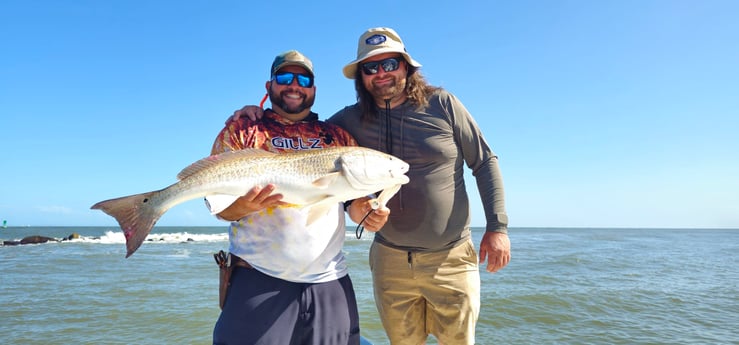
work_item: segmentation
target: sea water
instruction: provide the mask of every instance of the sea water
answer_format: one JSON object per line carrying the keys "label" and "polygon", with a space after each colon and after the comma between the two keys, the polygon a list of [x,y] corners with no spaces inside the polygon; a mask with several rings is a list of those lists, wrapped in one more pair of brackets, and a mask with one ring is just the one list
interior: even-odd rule
{"label": "sea water", "polygon": [[[512,259],[510,264],[498,273],[481,272],[482,304],[476,340],[482,344],[739,344],[739,267],[739,229],[630,229],[512,228],[510,232]],[[0,247],[0,335],[3,344],[211,344],[213,326],[218,316],[218,270],[212,254],[228,247],[225,227],[157,227],[134,255],[126,260],[123,235],[116,227],[29,227],[0,229],[0,240],[18,240],[30,234],[61,238],[76,232],[82,236],[77,240],[41,244]],[[375,308],[366,258],[373,234],[366,232],[361,240],[356,239],[352,228],[347,232],[345,249],[358,300],[362,335],[375,344],[388,344]],[[473,237],[477,247],[483,230],[475,227]]]}

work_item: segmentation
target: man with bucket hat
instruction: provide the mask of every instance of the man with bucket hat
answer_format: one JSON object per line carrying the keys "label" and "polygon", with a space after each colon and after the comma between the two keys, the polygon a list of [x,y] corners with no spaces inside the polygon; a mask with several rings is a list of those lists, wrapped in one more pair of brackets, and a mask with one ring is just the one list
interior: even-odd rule
{"label": "man with bucket hat", "polygon": [[[478,263],[487,260],[487,271],[494,272],[506,266],[510,259],[510,242],[507,235],[508,218],[505,211],[503,185],[497,159],[471,115],[454,95],[440,88],[429,85],[419,71],[421,64],[411,57],[399,35],[391,28],[378,27],[367,30],[359,38],[356,58],[343,68],[344,77],[355,80],[358,102],[339,111],[328,120],[350,131],[360,145],[375,148],[394,155],[410,163],[409,181],[390,201],[387,206],[393,210],[387,222],[375,236],[370,249],[370,266],[372,271],[375,300],[383,325],[392,344],[423,344],[431,333],[442,344],[475,344],[475,327],[480,311],[480,280]],[[471,239],[469,203],[463,176],[465,162],[473,172],[485,211],[486,229],[480,244],[479,259]]]}
{"label": "man with bucket hat", "polygon": [[[344,77],[355,80],[358,102],[341,110],[327,120],[349,131],[360,145],[390,153],[408,162],[410,182],[404,185],[387,205],[392,211],[387,222],[375,235],[370,250],[369,261],[372,272],[375,302],[384,328],[392,344],[422,345],[431,333],[444,345],[475,343],[475,326],[480,312],[480,281],[479,264],[487,260],[486,271],[495,273],[510,262],[510,241],[507,234],[508,219],[505,209],[503,183],[498,161],[472,116],[455,96],[442,88],[429,85],[420,72],[421,64],[412,58],[399,35],[391,28],[379,27],[367,30],[359,38],[356,58],[343,68]],[[464,181],[464,163],[473,171],[485,213],[486,229],[477,254],[471,239],[469,203]],[[235,112],[235,116],[257,117],[261,114],[256,107],[247,106]],[[356,208],[352,202],[349,214],[369,212],[369,206],[362,204]]]}

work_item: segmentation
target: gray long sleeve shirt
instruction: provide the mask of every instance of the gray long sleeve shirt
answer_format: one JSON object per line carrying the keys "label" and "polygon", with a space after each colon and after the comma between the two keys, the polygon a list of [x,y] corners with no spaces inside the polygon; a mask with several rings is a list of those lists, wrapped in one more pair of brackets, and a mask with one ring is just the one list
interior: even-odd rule
{"label": "gray long sleeve shirt", "polygon": [[388,222],[375,236],[376,241],[394,248],[411,251],[433,251],[449,248],[470,236],[470,221],[469,202],[465,187],[463,163],[467,164],[475,177],[483,205],[486,219],[486,231],[507,232],[507,218],[504,202],[504,190],[497,157],[490,148],[474,120],[459,100],[447,91],[439,90],[430,97],[428,106],[420,110],[408,102],[394,108],[387,113],[386,109],[378,109],[378,116],[362,121],[359,106],[355,104],[344,108],[327,120],[342,127],[355,137],[359,145],[388,152],[386,137],[386,120],[389,115],[392,146],[390,153],[410,163],[409,181],[388,203],[391,213]]}

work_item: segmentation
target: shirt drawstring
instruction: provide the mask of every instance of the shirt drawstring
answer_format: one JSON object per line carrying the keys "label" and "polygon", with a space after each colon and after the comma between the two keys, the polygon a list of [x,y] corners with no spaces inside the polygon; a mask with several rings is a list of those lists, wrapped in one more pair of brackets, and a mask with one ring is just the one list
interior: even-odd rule
{"label": "shirt drawstring", "polygon": [[390,108],[391,99],[385,99],[385,108],[386,112],[385,121],[385,144],[388,154],[392,154],[393,150],[392,131],[390,113],[391,109]]}
{"label": "shirt drawstring", "polygon": [[[380,122],[384,122],[384,142],[385,152],[389,154],[394,155],[402,160],[404,155],[403,138],[403,133],[404,117],[405,109],[400,117],[400,133],[401,145],[399,151],[399,155],[393,153],[394,149],[393,144],[392,126],[391,117],[391,99],[384,99],[385,105],[385,115]],[[378,131],[380,134],[378,137],[378,149],[382,152],[382,134],[383,130],[382,126],[378,126]],[[395,198],[398,198],[400,211],[403,211],[402,192],[402,186]],[[378,113],[380,112],[378,108]]]}
{"label": "shirt drawstring", "polygon": [[[405,147],[404,142],[405,144],[404,137],[404,126],[405,112],[405,108],[401,114],[400,121],[400,154],[399,158],[403,160],[405,155],[404,152]],[[397,196],[398,198],[398,202],[400,211],[403,211],[404,207],[403,206],[403,201],[402,192],[403,190],[402,185]]]}
{"label": "shirt drawstring", "polygon": [[[391,99],[384,99],[385,105],[385,115],[383,119],[385,123],[385,143],[386,153],[390,154],[402,159],[404,155],[403,138],[404,130],[403,132],[404,119],[404,115],[405,111],[401,114],[400,119],[400,133],[401,145],[399,155],[394,154],[394,153],[391,117]],[[396,197],[399,199],[400,211],[404,210],[403,209],[402,194],[402,186]]]}

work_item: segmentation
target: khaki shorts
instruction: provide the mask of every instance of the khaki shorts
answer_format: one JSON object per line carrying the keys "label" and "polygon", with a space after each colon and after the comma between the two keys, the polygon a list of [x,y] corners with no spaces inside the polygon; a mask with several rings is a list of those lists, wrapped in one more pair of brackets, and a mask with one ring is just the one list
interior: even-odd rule
{"label": "khaki shorts", "polygon": [[371,245],[369,259],[373,277],[374,295],[378,311],[384,328],[393,345],[402,344],[417,345],[425,342],[429,334],[434,335],[444,345],[467,344],[474,344],[475,326],[479,315],[480,305],[480,275],[478,267],[478,256],[470,239],[447,251],[411,253],[387,247],[376,242]]}

